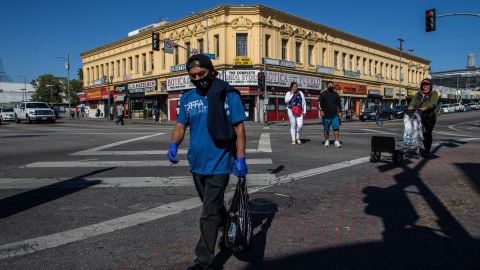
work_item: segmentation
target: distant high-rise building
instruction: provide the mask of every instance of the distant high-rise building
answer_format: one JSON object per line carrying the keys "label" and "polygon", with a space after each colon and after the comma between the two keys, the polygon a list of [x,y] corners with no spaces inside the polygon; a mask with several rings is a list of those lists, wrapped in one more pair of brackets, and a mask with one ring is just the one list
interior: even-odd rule
{"label": "distant high-rise building", "polygon": [[476,66],[476,57],[474,53],[469,53],[467,59],[467,68],[475,68]]}

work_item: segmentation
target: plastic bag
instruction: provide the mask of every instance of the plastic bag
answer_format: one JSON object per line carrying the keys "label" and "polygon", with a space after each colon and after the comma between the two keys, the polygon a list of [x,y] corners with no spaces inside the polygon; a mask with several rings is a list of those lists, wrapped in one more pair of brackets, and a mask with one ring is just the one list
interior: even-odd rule
{"label": "plastic bag", "polygon": [[423,128],[420,114],[416,111],[411,117],[407,114],[404,115],[404,125],[403,144],[407,146],[417,147],[421,147],[423,144]]}
{"label": "plastic bag", "polygon": [[412,140],[413,128],[413,124],[410,117],[407,113],[405,113],[403,121],[404,121],[404,125],[403,144],[406,145],[411,145]]}
{"label": "plastic bag", "polygon": [[233,199],[229,210],[225,227],[225,245],[233,251],[236,252],[248,249],[251,247],[252,230],[249,206],[249,198],[247,190],[246,179],[245,177],[239,177]]}

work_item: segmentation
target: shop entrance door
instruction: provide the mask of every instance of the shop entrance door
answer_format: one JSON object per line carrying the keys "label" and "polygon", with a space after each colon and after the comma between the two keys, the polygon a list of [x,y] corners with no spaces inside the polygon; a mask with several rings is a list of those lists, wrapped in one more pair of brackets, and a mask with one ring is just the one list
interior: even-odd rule
{"label": "shop entrance door", "polygon": [[243,100],[245,107],[245,112],[246,118],[248,121],[252,121],[254,119],[254,115],[255,101],[254,97],[250,98],[249,96],[248,98],[244,98]]}

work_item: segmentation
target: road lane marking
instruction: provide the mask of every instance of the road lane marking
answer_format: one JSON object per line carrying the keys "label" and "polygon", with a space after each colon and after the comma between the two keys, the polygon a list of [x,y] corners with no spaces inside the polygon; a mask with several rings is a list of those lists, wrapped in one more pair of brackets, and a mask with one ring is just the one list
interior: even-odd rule
{"label": "road lane marking", "polygon": [[360,129],[360,130],[372,133],[385,134],[395,134],[397,133],[387,132],[383,130],[369,129],[367,128],[364,128]]}
{"label": "road lane marking", "polygon": [[[158,136],[166,133],[159,133],[151,135],[117,142],[77,152],[70,154],[71,155],[100,156],[105,156],[112,155],[116,156],[123,155],[166,155],[168,152],[168,150],[148,150],[128,151],[124,150],[114,151],[102,151],[102,150],[131,142],[150,138],[151,137]],[[272,152],[269,133],[262,133],[260,137],[259,144],[257,149],[246,149],[246,153],[270,153]],[[179,149],[177,154],[187,154],[188,150],[183,149]]]}
{"label": "road lane marking", "polygon": [[[198,197],[192,198],[172,203],[165,204],[145,211],[106,221],[66,231],[38,237],[22,241],[7,244],[0,246],[0,259],[3,259],[28,254],[68,244],[104,234],[156,220],[183,212],[201,206],[201,202]],[[275,185],[317,175],[367,162],[370,157],[365,157],[352,160],[295,173],[282,176],[275,178],[274,183],[258,188],[251,188],[249,192],[251,194]],[[233,192],[227,192],[224,197],[227,199],[233,197]]]}
{"label": "road lane marking", "polygon": [[268,133],[261,133],[259,144],[257,150],[260,152],[267,152],[271,153],[272,151],[271,145],[270,134]]}
{"label": "road lane marking", "polygon": [[[55,185],[54,188],[81,188],[85,187],[92,188],[110,188],[153,187],[171,187],[192,186],[194,185],[191,174],[190,176],[153,177],[92,177],[75,179],[69,178],[0,178],[0,189],[29,189],[46,188],[50,185]],[[247,180],[248,186],[262,186],[271,185],[276,183],[276,178],[274,174],[249,174]],[[231,179],[235,179],[235,176],[231,175]]]}
{"label": "road lane marking", "polygon": [[466,124],[475,123],[479,122],[479,120],[475,120],[477,121],[473,121],[460,123],[449,125],[448,128],[459,132],[465,133],[469,133],[471,132],[461,130],[453,127],[456,127],[454,126]]}
{"label": "road lane marking", "polygon": [[97,152],[102,150],[105,149],[117,146],[128,143],[132,142],[146,139],[157,136],[163,135],[166,133],[156,133],[156,134],[144,136],[126,140],[121,141],[112,143],[106,145],[100,146],[93,148],[77,152],[71,155],[74,155],[80,153],[84,153]]}
{"label": "road lane marking", "polygon": [[[92,161],[89,160],[85,161],[63,161],[41,162],[37,162],[18,167],[21,168],[93,168],[116,167],[176,167],[189,166],[188,160],[179,160],[178,164],[173,164],[167,160],[146,160],[124,161]],[[256,159],[252,158],[247,160],[247,165],[256,165],[271,164],[273,163],[271,158],[258,158]]]}
{"label": "road lane marking", "polygon": [[445,135],[450,136],[465,137],[472,137],[469,135],[461,134],[457,134],[446,132],[438,131],[434,131],[433,134],[436,135]]}

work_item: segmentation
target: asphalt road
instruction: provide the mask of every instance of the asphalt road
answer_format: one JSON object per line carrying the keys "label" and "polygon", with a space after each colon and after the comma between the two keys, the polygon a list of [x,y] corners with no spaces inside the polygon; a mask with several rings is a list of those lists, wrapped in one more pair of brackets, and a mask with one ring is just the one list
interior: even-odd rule
{"label": "asphalt road", "polygon": [[[179,165],[171,165],[166,157],[173,124],[127,123],[118,127],[105,119],[84,122],[61,120],[54,124],[19,124],[4,122],[0,128],[0,269],[183,269],[190,265],[194,257],[193,250],[198,237],[199,200],[193,185],[186,160],[189,139],[188,134],[179,149]],[[258,239],[255,255],[227,255],[220,252],[216,259],[217,265],[224,265],[225,269],[289,269],[281,267],[300,261],[309,263],[300,268],[317,270],[322,264],[325,269],[381,269],[408,266],[407,262],[431,262],[425,258],[438,258],[447,248],[419,257],[404,251],[405,257],[378,255],[374,248],[370,257],[379,256],[384,259],[345,262],[323,258],[340,258],[345,255],[345,250],[338,251],[335,247],[346,246],[354,249],[365,243],[388,243],[385,232],[391,231],[385,220],[368,210],[364,197],[373,185],[377,188],[396,187],[397,175],[412,180],[412,175],[404,175],[387,160],[377,164],[368,163],[372,135],[394,136],[399,141],[402,136],[402,120],[392,120],[379,127],[372,122],[342,122],[341,131],[342,148],[323,147],[322,126],[315,121],[307,121],[302,134],[303,145],[291,145],[288,123],[282,122],[267,126],[247,122],[247,160],[249,171],[248,180],[253,202],[264,199],[274,205],[275,211],[257,214],[256,235]],[[480,111],[440,116],[433,134],[438,164],[412,158],[405,161],[404,170],[423,167],[422,182],[435,181],[434,173],[450,174],[460,182],[459,194],[448,198],[460,200],[454,203],[440,200],[452,216],[445,214],[440,216],[461,227],[459,239],[470,239],[463,252],[467,258],[471,247],[477,247],[480,233],[479,210]],[[432,204],[408,197],[404,206],[415,205],[415,213],[402,216],[398,220],[408,220],[413,216],[418,217],[406,223],[421,225],[433,232],[442,231],[442,236],[453,239],[438,222],[422,224],[436,216],[440,219]],[[455,167],[456,160],[446,158],[454,156],[465,159],[463,172]],[[451,209],[455,203],[467,209],[460,218]],[[471,259],[463,269],[478,266],[478,260]],[[430,186],[429,193],[442,192],[442,187]],[[232,175],[229,192],[233,191],[235,180]],[[438,239],[427,237],[433,246]],[[415,246],[424,251],[427,246]]]}

